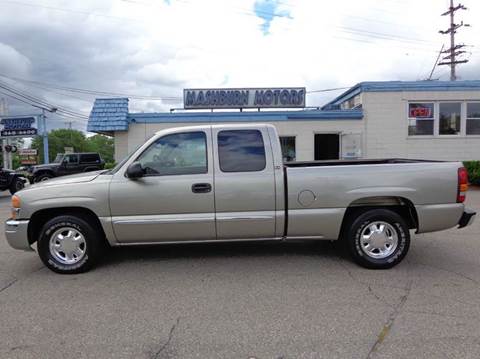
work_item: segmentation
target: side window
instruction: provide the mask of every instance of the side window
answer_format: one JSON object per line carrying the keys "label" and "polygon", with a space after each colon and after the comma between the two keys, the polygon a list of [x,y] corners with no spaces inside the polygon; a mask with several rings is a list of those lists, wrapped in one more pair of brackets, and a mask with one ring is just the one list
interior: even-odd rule
{"label": "side window", "polygon": [[157,140],[141,154],[137,160],[146,171],[146,175],[173,175],[196,174],[207,173],[207,151],[206,136],[204,132],[190,132],[186,133],[180,133],[163,136]]}
{"label": "side window", "polygon": [[77,164],[78,162],[78,155],[76,154],[69,154],[64,157],[64,161],[68,164]]}
{"label": "side window", "polygon": [[98,163],[100,162],[99,155],[97,154],[84,154],[80,155],[80,162],[83,163]]}
{"label": "side window", "polygon": [[461,103],[440,103],[439,124],[439,135],[456,135],[460,134],[461,114]]}
{"label": "side window", "polygon": [[480,102],[476,102],[474,103],[467,103],[467,111],[466,134],[469,135],[480,135]]}
{"label": "side window", "polygon": [[222,172],[246,172],[261,171],[266,167],[265,148],[261,132],[257,130],[229,130],[218,132],[218,148],[220,168]]}
{"label": "side window", "polygon": [[288,162],[295,161],[296,159],[296,138],[293,136],[279,136],[281,147],[283,160],[284,162]]}

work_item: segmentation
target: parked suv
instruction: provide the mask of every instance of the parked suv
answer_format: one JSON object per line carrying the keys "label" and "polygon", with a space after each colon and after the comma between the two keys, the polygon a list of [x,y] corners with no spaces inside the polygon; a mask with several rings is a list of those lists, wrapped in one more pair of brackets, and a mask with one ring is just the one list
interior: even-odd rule
{"label": "parked suv", "polygon": [[18,173],[12,170],[4,169],[0,166],[0,191],[9,190],[12,195],[18,191],[24,188],[26,180],[22,173]]}
{"label": "parked suv", "polygon": [[56,177],[85,172],[100,170],[104,169],[105,162],[103,161],[98,153],[70,153],[68,154],[58,154],[52,163],[34,166],[29,169],[29,176],[28,176],[30,183],[34,183],[47,180]]}

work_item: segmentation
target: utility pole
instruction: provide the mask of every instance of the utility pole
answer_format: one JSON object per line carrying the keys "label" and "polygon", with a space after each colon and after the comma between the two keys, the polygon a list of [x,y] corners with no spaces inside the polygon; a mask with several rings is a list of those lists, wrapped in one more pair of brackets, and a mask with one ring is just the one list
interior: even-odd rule
{"label": "utility pole", "polygon": [[49,152],[48,135],[46,121],[45,109],[43,107],[42,110],[42,116],[41,114],[42,122],[42,130],[43,144],[44,160],[44,164],[48,164],[49,162]]}
{"label": "utility pole", "polygon": [[69,128],[71,131],[72,127],[72,121],[66,121],[64,122],[66,127],[68,126],[68,130]]}
{"label": "utility pole", "polygon": [[[8,143],[8,139],[2,139],[2,144],[1,142],[2,148],[3,168],[8,168],[9,162],[8,158],[9,154],[9,153],[5,151],[5,147]],[[0,116],[7,116],[8,114],[8,105],[5,98],[0,98]]]}
{"label": "utility pole", "polygon": [[455,24],[454,17],[456,11],[461,10],[468,10],[465,6],[459,3],[457,6],[454,6],[454,1],[450,0],[450,5],[449,10],[441,15],[443,16],[450,15],[450,26],[446,31],[441,30],[438,32],[445,35],[448,34],[450,35],[450,48],[441,52],[446,54],[438,65],[450,65],[451,72],[450,76],[450,80],[454,82],[457,78],[456,73],[456,65],[462,63],[468,62],[468,59],[457,60],[457,56],[464,54],[467,51],[460,50],[466,46],[465,44],[455,44],[455,35],[457,29],[463,26],[469,27],[469,24],[464,24],[462,20],[460,24]]}

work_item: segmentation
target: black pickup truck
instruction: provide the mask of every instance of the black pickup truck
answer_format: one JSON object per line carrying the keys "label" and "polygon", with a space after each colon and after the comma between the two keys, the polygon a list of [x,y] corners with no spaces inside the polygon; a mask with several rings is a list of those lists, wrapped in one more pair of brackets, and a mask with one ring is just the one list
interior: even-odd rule
{"label": "black pickup truck", "polygon": [[28,178],[31,184],[38,182],[47,180],[56,177],[85,172],[100,170],[104,169],[105,162],[103,161],[98,153],[71,153],[67,154],[58,154],[52,163],[33,166],[28,171]]}

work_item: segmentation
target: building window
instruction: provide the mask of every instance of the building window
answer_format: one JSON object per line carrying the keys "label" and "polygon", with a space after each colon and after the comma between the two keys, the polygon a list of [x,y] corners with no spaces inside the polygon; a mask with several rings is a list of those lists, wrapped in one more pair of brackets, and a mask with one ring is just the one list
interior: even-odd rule
{"label": "building window", "polygon": [[409,136],[422,135],[434,135],[434,103],[409,103],[408,111],[409,131]]}
{"label": "building window", "polygon": [[480,135],[480,102],[476,102],[478,103],[467,103],[467,109],[466,130],[466,134],[469,135]]}
{"label": "building window", "polygon": [[262,135],[260,131],[256,130],[229,130],[218,132],[218,148],[220,169],[224,172],[246,172],[261,171],[265,169],[266,163],[265,149]]}
{"label": "building window", "polygon": [[440,103],[439,108],[439,135],[456,135],[460,133],[461,121],[461,103]]}
{"label": "building window", "polygon": [[296,161],[296,144],[295,137],[293,136],[280,136],[280,141],[282,152],[283,161],[286,162]]}

